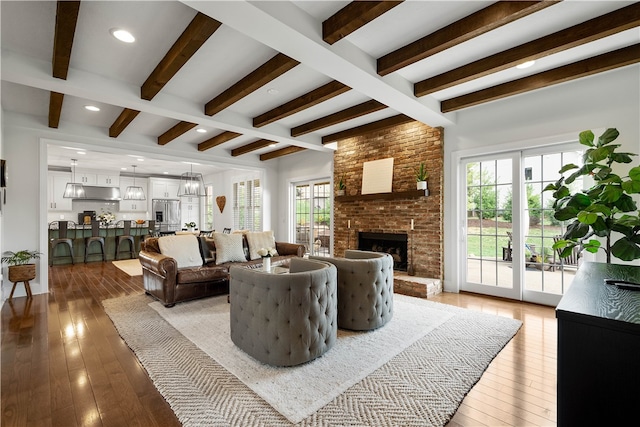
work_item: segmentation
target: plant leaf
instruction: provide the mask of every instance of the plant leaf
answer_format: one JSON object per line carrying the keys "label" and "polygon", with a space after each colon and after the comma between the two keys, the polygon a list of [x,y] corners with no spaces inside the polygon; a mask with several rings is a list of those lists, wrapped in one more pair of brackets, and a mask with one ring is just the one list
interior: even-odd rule
{"label": "plant leaf", "polygon": [[567,204],[567,207],[574,207],[581,210],[591,205],[591,200],[587,195],[580,193],[576,193],[576,194],[572,196]]}
{"label": "plant leaf", "polygon": [[612,185],[607,185],[604,189],[600,196],[603,202],[608,203],[614,203],[623,195],[623,191],[620,187]]}
{"label": "plant leaf", "polygon": [[587,235],[589,231],[589,225],[581,223],[581,222],[576,220],[568,226],[564,236],[565,239],[579,239]]}
{"label": "plant leaf", "polygon": [[556,190],[558,187],[557,188],[556,184],[550,183],[542,190],[545,191],[549,191]]}
{"label": "plant leaf", "polygon": [[636,154],[628,153],[612,153],[612,157],[611,157],[614,162],[621,163],[628,163],[632,162],[632,160],[631,156]]}
{"label": "plant leaf", "polygon": [[640,181],[640,166],[637,166],[629,170],[629,178],[633,180],[634,181]]}
{"label": "plant leaf", "polygon": [[617,223],[629,227],[640,226],[640,216],[626,215],[621,216],[623,217],[618,218]]}
{"label": "plant leaf", "polygon": [[579,211],[576,207],[567,206],[556,211],[554,215],[554,218],[560,221],[564,221],[569,220],[575,218]]}
{"label": "plant leaf", "polygon": [[608,167],[602,167],[595,175],[596,178],[600,180],[602,180],[608,177],[608,175],[612,172],[612,168]]}
{"label": "plant leaf", "polygon": [[610,149],[612,147],[601,147],[590,151],[588,155],[589,159],[593,162],[596,163],[603,160],[607,158],[611,152]]}
{"label": "plant leaf", "polygon": [[591,227],[596,235],[603,237],[607,235],[608,233],[608,228],[606,223],[602,217],[598,216],[598,217],[595,222],[591,225]]}
{"label": "plant leaf", "polygon": [[594,134],[591,130],[587,130],[582,132],[579,134],[579,140],[580,144],[588,146],[593,147]]}
{"label": "plant leaf", "polygon": [[583,245],[585,249],[586,250],[591,253],[596,253],[600,247],[600,245],[601,245],[599,241],[594,239],[592,239],[587,242],[583,244]]}
{"label": "plant leaf", "polygon": [[634,180],[630,180],[622,183],[621,185],[624,191],[631,194],[638,193],[640,193],[640,181]]}
{"label": "plant leaf", "polygon": [[614,204],[616,208],[623,212],[628,212],[635,211],[637,208],[635,201],[628,195],[622,193],[622,189],[619,189],[620,193],[621,193],[620,197],[616,200]]}
{"label": "plant leaf", "polygon": [[614,243],[611,247],[611,254],[620,259],[625,261],[629,261],[640,258],[640,246],[627,237],[623,237]]}
{"label": "plant leaf", "polygon": [[570,195],[570,191],[569,190],[566,186],[563,186],[553,193],[553,197],[556,199],[560,199],[562,198]]}
{"label": "plant leaf", "polygon": [[584,211],[580,211],[577,215],[577,218],[581,223],[589,225],[595,223],[598,217],[598,215],[594,213],[587,212],[586,210],[582,210]]}
{"label": "plant leaf", "polygon": [[607,144],[611,142],[616,139],[619,135],[619,133],[617,129],[613,128],[609,128],[599,137],[598,142],[598,146],[602,146]]}
{"label": "plant leaf", "polygon": [[580,167],[572,163],[571,163],[563,166],[558,172],[558,173],[562,174],[568,170],[577,169]]}

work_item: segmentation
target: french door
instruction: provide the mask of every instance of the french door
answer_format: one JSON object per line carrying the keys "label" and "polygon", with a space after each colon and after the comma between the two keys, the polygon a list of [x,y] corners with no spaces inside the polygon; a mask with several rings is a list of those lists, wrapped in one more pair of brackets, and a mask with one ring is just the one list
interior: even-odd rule
{"label": "french door", "polygon": [[[565,224],[554,219],[552,206],[553,198],[549,192],[542,192],[547,184],[557,181],[559,177],[558,170],[567,163],[581,164],[582,152],[574,144],[553,149],[517,151],[494,155],[463,158],[460,165],[460,179],[465,185],[459,203],[463,210],[464,225],[461,232],[461,239],[463,243],[461,289],[474,292],[550,305],[556,305],[571,283],[577,269],[577,262],[561,259],[552,248],[555,239],[564,233]],[[573,188],[582,188],[582,182],[576,180]]]}
{"label": "french door", "polygon": [[320,256],[330,256],[332,235],[331,228],[331,187],[330,180],[322,180],[301,182],[293,184],[293,191],[294,197],[293,210],[295,243],[304,245],[307,253]]}

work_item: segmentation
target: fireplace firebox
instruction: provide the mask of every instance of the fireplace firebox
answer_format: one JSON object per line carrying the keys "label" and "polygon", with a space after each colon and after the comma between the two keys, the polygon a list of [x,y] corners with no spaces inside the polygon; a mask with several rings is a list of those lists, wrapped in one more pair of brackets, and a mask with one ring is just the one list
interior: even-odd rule
{"label": "fireplace firebox", "polygon": [[406,233],[386,233],[358,232],[358,249],[366,251],[381,252],[387,253],[391,255],[394,261],[394,270],[401,271],[407,271],[407,259],[408,237]]}

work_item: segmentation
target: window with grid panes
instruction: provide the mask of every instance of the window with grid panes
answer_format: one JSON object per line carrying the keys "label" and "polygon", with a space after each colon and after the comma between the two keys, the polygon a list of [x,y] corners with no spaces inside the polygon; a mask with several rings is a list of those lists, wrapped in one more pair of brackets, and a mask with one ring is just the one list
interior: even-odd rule
{"label": "window with grid panes", "polygon": [[234,229],[239,230],[262,231],[262,189],[260,179],[254,179],[252,180],[240,181],[233,184],[233,189]]}

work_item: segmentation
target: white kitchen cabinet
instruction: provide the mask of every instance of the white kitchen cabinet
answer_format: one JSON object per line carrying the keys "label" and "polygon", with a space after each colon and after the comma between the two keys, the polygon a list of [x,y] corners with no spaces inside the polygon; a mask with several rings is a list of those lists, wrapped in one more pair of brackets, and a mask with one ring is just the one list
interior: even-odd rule
{"label": "white kitchen cabinet", "polygon": [[95,171],[81,170],[77,170],[75,176],[75,182],[80,183],[84,185],[93,185],[93,186],[97,185],[97,175]]}
{"label": "white kitchen cabinet", "polygon": [[143,188],[147,200],[123,200],[128,186],[133,186],[134,182],[133,178],[124,177],[119,179],[120,190],[122,199],[119,204],[119,212],[140,212],[142,213],[147,212],[149,200],[148,183],[148,179],[136,178],[135,185]]}
{"label": "white kitchen cabinet", "polygon": [[181,200],[181,224],[184,228],[184,224],[190,222],[195,222],[198,228],[200,228],[200,202],[198,197],[182,197]]}
{"label": "white kitchen cabinet", "polygon": [[155,179],[151,181],[151,199],[178,199],[177,195],[179,186],[179,181],[175,180],[161,179]]}
{"label": "white kitchen cabinet", "polygon": [[96,185],[101,186],[109,186],[116,187],[120,185],[119,183],[120,179],[119,175],[107,174],[99,173],[98,175],[97,173]]}
{"label": "white kitchen cabinet", "polygon": [[53,211],[72,211],[72,199],[63,197],[67,182],[71,182],[71,175],[68,173],[64,173],[48,172],[48,210]]}

